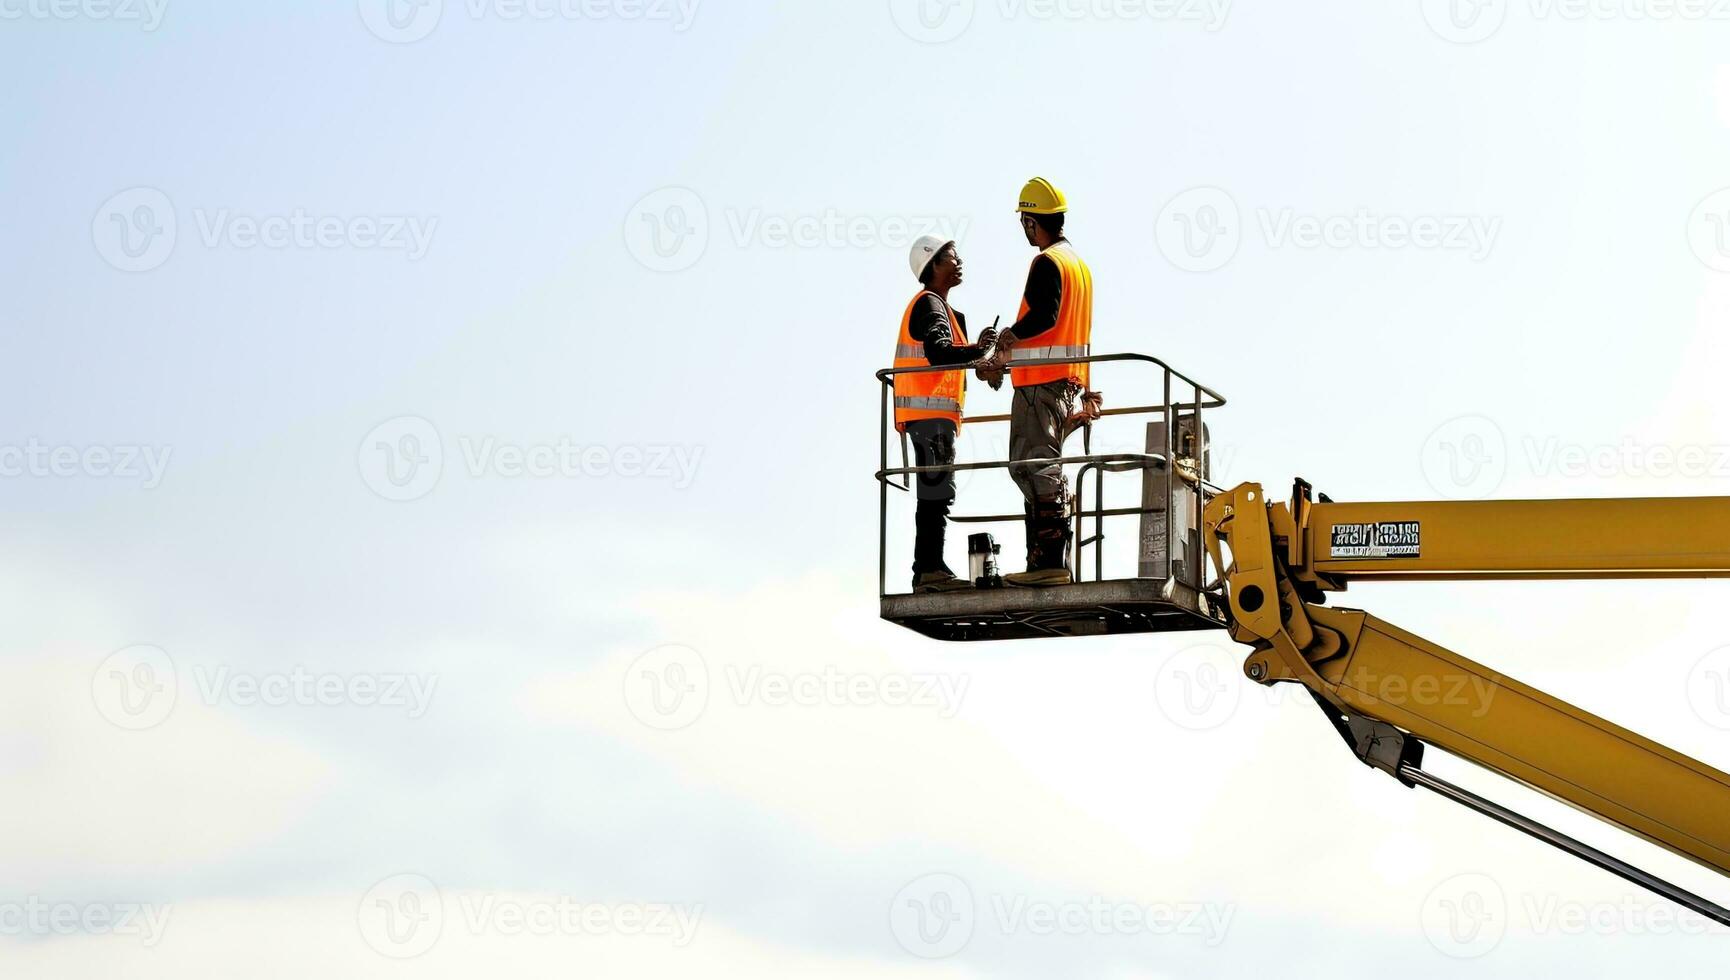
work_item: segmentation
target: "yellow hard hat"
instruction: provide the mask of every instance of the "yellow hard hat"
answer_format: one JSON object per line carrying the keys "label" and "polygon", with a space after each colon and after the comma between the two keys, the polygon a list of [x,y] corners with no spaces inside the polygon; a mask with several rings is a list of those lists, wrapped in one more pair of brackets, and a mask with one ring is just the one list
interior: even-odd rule
{"label": "yellow hard hat", "polygon": [[1047,215],[1067,212],[1068,208],[1066,196],[1048,180],[1042,177],[1036,177],[1029,181],[1021,191],[1018,211],[1024,213]]}

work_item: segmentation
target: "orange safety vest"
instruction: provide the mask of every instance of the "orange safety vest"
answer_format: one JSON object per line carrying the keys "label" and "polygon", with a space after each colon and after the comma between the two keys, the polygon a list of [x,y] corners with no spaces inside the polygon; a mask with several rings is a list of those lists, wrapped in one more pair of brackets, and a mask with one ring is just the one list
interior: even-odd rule
{"label": "orange safety vest", "polygon": [[[1070,379],[1088,388],[1090,380],[1090,363],[1057,364],[1013,369],[1014,362],[1065,357],[1090,357],[1093,290],[1091,272],[1067,241],[1060,241],[1042,252],[1041,256],[1051,259],[1059,271],[1061,283],[1061,296],[1056,322],[1052,328],[1031,338],[1020,338],[1011,352],[1012,380],[1015,387],[1035,385]],[[1030,310],[1024,296],[1017,320],[1024,318]]]}
{"label": "orange safety vest", "polygon": [[[894,375],[895,424],[898,431],[904,431],[908,422],[925,419],[948,419],[960,426],[965,396],[965,370],[915,374]],[[922,343],[915,342],[911,335],[912,315],[919,302],[930,291],[921,291],[909,304],[903,317],[893,363],[895,368],[914,368],[930,366]],[[968,341],[953,309],[939,297],[949,315],[953,344],[966,347]]]}

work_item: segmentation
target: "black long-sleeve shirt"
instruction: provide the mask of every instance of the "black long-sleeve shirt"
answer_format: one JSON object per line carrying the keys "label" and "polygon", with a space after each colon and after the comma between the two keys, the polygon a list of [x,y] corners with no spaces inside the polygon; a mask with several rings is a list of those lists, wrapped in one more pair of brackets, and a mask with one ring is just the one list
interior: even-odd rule
{"label": "black long-sleeve shirt", "polygon": [[1002,334],[1000,342],[1013,336],[1014,341],[1026,341],[1056,327],[1062,294],[1061,274],[1055,261],[1042,254],[1033,261],[1023,296],[1029,312]]}
{"label": "black long-sleeve shirt", "polygon": [[[980,344],[956,345],[949,317],[949,310],[941,299],[932,293],[925,293],[915,306],[909,328],[910,335],[915,342],[923,344],[927,362],[933,366],[968,363],[984,356],[985,352]],[[954,316],[965,334],[966,318],[957,310]]]}

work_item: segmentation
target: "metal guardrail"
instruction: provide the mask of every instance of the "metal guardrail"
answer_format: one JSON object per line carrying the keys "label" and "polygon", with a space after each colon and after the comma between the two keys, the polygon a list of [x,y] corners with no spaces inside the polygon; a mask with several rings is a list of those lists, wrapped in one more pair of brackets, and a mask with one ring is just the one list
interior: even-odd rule
{"label": "metal guardrail", "polygon": [[[1194,456],[1198,461],[1208,458],[1203,410],[1224,407],[1226,398],[1150,355],[1123,353],[1074,358],[1016,361],[1012,369],[1064,364],[1125,362],[1146,363],[1158,369],[1162,376],[1160,403],[1105,410],[1101,418],[1157,414],[1165,420],[1163,452],[1091,454],[1092,423],[1083,424],[1084,455],[1047,459],[959,462],[949,466],[905,466],[906,445],[902,440],[903,466],[889,467],[889,438],[893,428],[893,383],[896,376],[970,369],[953,365],[881,369],[875,375],[881,385],[880,420],[880,465],[875,477],[880,485],[879,543],[879,594],[887,596],[887,512],[890,487],[909,491],[913,478],[921,474],[1010,468],[1023,465],[1080,465],[1076,483],[1077,500],[1072,573],[1079,582],[1083,550],[1090,544],[1095,548],[1095,580],[1103,579],[1104,519],[1156,512],[1156,508],[1145,507],[1106,509],[1104,503],[1104,473],[1158,468],[1164,471],[1163,497],[1168,515],[1174,513],[1176,482],[1170,460],[1177,459],[1179,412],[1193,420]],[[1170,579],[1179,542],[1176,521],[1166,520],[1164,579]],[[952,523],[1003,523],[1024,521],[1024,514],[951,516]],[[1206,480],[1198,480],[1194,488],[1197,531],[1206,500]],[[1085,508],[1085,481],[1090,472],[1095,476],[1096,506],[1091,512]],[[968,425],[1008,422],[1008,414],[963,417]],[[1174,380],[1189,389],[1190,398],[1173,401]],[[1090,516],[1095,520],[1094,535],[1083,537],[1083,521]],[[1202,584],[1198,561],[1195,582],[1186,583],[1200,591]],[[903,476],[903,484],[890,481],[893,476]]]}

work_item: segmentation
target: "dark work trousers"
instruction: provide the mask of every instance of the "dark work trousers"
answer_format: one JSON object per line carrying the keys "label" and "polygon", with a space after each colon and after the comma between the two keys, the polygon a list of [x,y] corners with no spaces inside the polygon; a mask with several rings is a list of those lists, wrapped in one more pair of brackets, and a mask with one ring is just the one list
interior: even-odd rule
{"label": "dark work trousers", "polygon": [[[1012,466],[1010,475],[1024,495],[1027,520],[1028,570],[1059,568],[1066,566],[1071,532],[1065,513],[1068,494],[1063,465],[1054,462]],[[1071,431],[1069,419],[1075,408],[1080,386],[1072,381],[1064,380],[1015,388],[1010,413],[1010,458],[1014,460],[1055,460],[1062,457],[1064,443]]]}
{"label": "dark work trousers", "polygon": [[[943,557],[947,518],[956,497],[956,483],[954,471],[918,475],[916,481],[917,504],[915,522],[914,574],[949,570]],[[915,466],[951,466],[956,460],[957,425],[949,419],[925,419],[909,422],[905,430],[913,447]]]}

